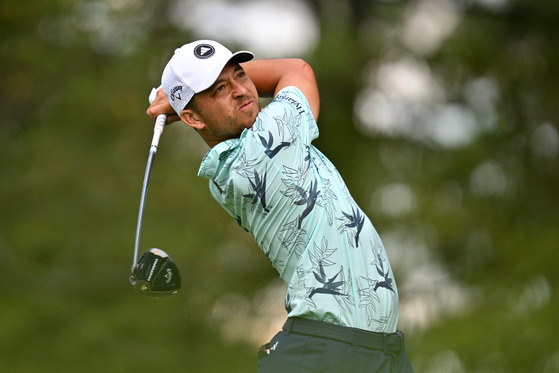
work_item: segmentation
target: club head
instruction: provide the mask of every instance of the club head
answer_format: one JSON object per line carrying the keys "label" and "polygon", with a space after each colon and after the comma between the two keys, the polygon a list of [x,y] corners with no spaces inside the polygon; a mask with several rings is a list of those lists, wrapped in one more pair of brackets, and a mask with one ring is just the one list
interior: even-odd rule
{"label": "club head", "polygon": [[176,265],[169,255],[162,250],[153,248],[143,253],[143,254],[133,268],[130,277],[130,281],[134,289],[147,296],[158,297],[170,296],[178,293],[181,283],[180,275]]}

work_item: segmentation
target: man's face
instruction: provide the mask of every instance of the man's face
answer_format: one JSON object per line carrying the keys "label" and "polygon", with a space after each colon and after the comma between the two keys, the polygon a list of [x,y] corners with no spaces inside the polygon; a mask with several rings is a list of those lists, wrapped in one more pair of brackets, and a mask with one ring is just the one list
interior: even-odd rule
{"label": "man's face", "polygon": [[219,142],[232,138],[239,137],[244,129],[252,127],[259,112],[260,108],[256,87],[238,63],[229,63],[224,68],[214,84],[204,91],[197,94],[195,100],[199,116],[205,127],[199,131],[208,140]]}

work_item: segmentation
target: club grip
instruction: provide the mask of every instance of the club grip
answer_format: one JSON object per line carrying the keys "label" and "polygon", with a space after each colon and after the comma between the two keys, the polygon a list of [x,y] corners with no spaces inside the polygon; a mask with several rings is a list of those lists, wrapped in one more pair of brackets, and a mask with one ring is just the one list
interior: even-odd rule
{"label": "club grip", "polygon": [[[167,115],[165,114],[161,114],[157,116],[155,123],[154,130],[154,134],[152,140],[151,147],[156,149],[158,145],[160,137],[163,131],[165,124]],[[157,92],[158,88],[152,88],[152,89],[149,96],[149,100],[150,104],[154,101],[157,95]]]}
{"label": "club grip", "polygon": [[149,102],[151,105],[155,99],[157,95],[157,92],[158,88],[152,88],[152,90],[151,91],[148,100],[149,98]]}
{"label": "club grip", "polygon": [[159,140],[164,128],[166,119],[166,114],[161,114],[157,116],[155,123],[154,130],[154,134],[152,140],[151,146],[153,147],[157,147],[158,146]]}

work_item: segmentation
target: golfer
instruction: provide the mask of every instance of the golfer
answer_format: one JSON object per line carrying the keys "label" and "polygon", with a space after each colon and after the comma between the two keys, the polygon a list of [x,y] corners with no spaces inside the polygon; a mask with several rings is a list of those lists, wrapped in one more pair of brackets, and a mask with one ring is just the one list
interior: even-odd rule
{"label": "golfer", "polygon": [[[402,333],[396,330],[398,315],[398,295],[393,273],[383,244],[373,225],[352,197],[336,168],[311,142],[318,137],[319,95],[313,69],[305,62],[298,59],[253,60],[253,53],[241,51],[234,54],[221,44],[210,40],[201,40],[187,44],[176,50],[162,73],[162,88],[146,113],[154,120],[158,114],[168,113],[168,123],[179,120],[196,130],[210,148],[202,161],[198,175],[208,179],[210,191],[215,199],[253,238],[287,285],[285,304],[287,319],[282,330],[259,350],[257,372],[412,372],[412,368],[406,355]],[[274,97],[266,108],[260,108],[259,97]]]}

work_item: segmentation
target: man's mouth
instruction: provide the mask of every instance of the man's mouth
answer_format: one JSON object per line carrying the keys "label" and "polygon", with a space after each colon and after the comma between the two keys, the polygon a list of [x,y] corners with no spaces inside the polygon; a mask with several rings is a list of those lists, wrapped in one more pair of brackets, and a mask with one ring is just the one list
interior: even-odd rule
{"label": "man's mouth", "polygon": [[244,103],[244,104],[240,106],[239,111],[242,111],[251,107],[254,103],[254,101],[250,100],[252,101],[248,101]]}

